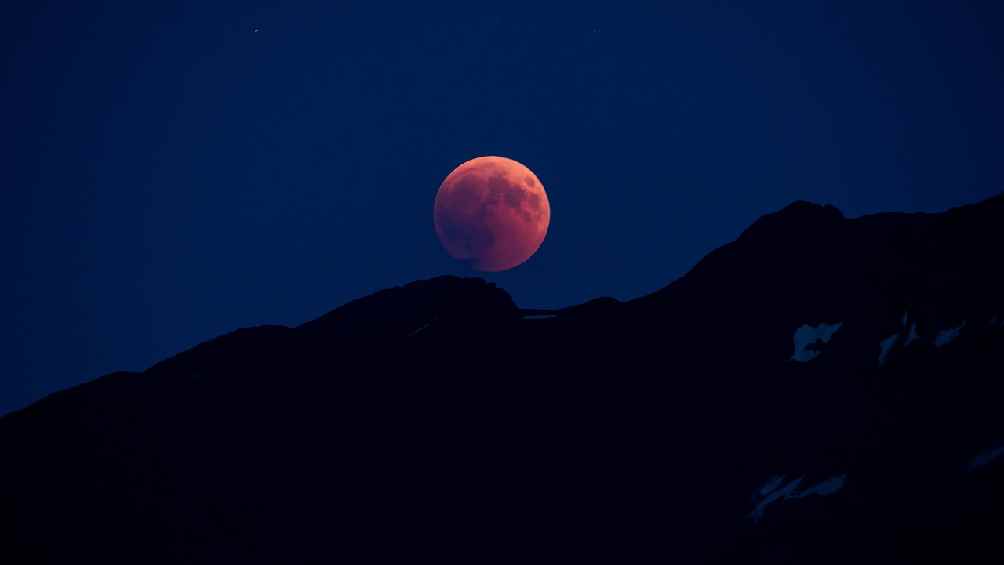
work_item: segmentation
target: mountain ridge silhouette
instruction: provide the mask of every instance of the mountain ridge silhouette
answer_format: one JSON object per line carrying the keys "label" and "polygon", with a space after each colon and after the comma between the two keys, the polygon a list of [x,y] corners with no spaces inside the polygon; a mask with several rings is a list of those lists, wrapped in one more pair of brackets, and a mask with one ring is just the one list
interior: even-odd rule
{"label": "mountain ridge silhouette", "polygon": [[[169,563],[379,561],[426,557],[448,562],[575,559],[666,560],[687,563],[845,563],[992,562],[996,527],[1004,523],[1004,465],[983,454],[1004,440],[1004,418],[997,409],[1004,387],[1004,269],[997,257],[1004,238],[1004,194],[982,202],[932,214],[880,214],[848,219],[834,207],[799,201],[757,220],[733,242],[712,251],[686,274],[655,292],[625,302],[606,297],[555,310],[521,310],[504,290],[482,279],[444,276],[395,287],[355,300],[303,325],[249,327],[209,340],[138,373],[118,372],[58,393],[0,419],[0,443],[6,455],[0,478],[0,548],[23,562]],[[796,356],[800,327],[836,327],[805,356]],[[787,493],[767,488],[773,477],[786,477]]]}

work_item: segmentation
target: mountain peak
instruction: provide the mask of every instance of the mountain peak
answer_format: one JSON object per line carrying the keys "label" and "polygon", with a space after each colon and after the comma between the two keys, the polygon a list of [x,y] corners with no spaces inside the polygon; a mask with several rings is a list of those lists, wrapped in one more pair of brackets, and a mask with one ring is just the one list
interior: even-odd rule
{"label": "mountain peak", "polygon": [[377,333],[384,333],[390,328],[395,328],[391,333],[436,319],[440,322],[450,320],[478,320],[479,324],[519,318],[519,311],[509,294],[504,290],[481,278],[450,276],[439,276],[380,291],[348,303],[317,319],[300,326],[302,330],[340,335],[355,335]]}
{"label": "mountain peak", "polygon": [[835,206],[828,204],[821,204],[804,200],[796,200],[775,213],[769,215],[802,214],[810,213],[815,214],[820,214],[820,213],[843,218],[843,214]]}
{"label": "mountain peak", "polygon": [[836,225],[846,219],[840,210],[830,204],[819,204],[802,200],[798,200],[776,212],[764,215],[757,220],[744,232],[742,236],[765,231],[769,232],[784,231],[790,233],[794,230],[807,229],[817,229],[821,227]]}

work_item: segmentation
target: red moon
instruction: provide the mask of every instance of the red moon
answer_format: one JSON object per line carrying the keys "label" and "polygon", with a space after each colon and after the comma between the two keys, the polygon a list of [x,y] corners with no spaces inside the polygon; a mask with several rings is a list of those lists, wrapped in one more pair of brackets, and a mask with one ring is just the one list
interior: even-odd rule
{"label": "red moon", "polygon": [[486,156],[476,158],[461,164],[449,174],[439,187],[434,204],[434,225],[438,238],[450,256],[469,263],[475,270],[493,272],[508,270],[521,264],[536,252],[546,236],[550,219],[550,205],[543,185],[531,170],[519,162],[504,157]]}

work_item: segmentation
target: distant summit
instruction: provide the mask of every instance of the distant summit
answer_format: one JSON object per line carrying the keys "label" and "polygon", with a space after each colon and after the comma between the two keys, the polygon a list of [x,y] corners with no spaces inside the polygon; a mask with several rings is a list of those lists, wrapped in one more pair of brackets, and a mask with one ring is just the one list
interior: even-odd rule
{"label": "distant summit", "polygon": [[464,278],[453,276],[442,276],[381,291],[342,306],[316,320],[300,326],[303,331],[358,337],[414,331],[419,325],[435,320],[451,323],[483,324],[500,321],[510,321],[519,317],[519,311],[507,292],[480,278]]}
{"label": "distant summit", "polygon": [[742,235],[758,233],[775,233],[790,236],[800,230],[813,230],[832,226],[844,220],[843,214],[835,207],[831,205],[822,205],[805,201],[796,201],[777,212],[766,215],[756,220]]}

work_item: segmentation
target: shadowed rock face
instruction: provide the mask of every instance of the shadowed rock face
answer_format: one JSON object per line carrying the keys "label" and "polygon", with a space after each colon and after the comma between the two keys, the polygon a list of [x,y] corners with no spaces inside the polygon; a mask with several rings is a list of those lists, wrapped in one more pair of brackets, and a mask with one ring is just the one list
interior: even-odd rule
{"label": "shadowed rock face", "polygon": [[[231,563],[396,562],[429,558],[441,563],[530,560],[704,563],[996,563],[1000,526],[1004,521],[1004,457],[996,457],[1004,437],[1004,326],[1004,274],[997,254],[1004,235],[1004,197],[938,214],[886,214],[846,220],[836,209],[801,202],[756,221],[737,241],[712,252],[688,274],[651,295],[624,303],[605,298],[557,311],[520,311],[505,291],[478,279],[443,277],[392,288],[352,302],[300,327],[263,326],[239,330],[193,348],[138,374],[120,372],[60,393],[0,420],[0,563]],[[808,326],[808,344],[795,339]]]}

